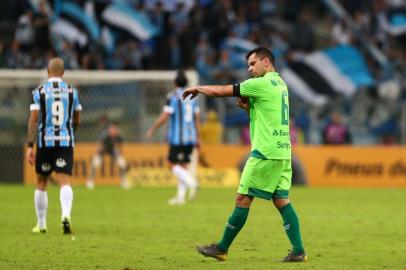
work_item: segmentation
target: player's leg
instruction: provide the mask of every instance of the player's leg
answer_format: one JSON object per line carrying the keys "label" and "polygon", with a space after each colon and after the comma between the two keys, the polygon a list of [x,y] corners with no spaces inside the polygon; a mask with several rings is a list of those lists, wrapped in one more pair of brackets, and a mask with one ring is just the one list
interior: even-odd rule
{"label": "player's leg", "polygon": [[191,199],[195,198],[197,190],[198,185],[197,184],[196,178],[191,175],[188,169],[190,165],[190,163],[188,162],[184,162],[180,164],[181,168],[184,170],[182,178],[183,183],[184,183],[189,191],[189,193],[188,198]]}
{"label": "player's leg", "polygon": [[192,177],[196,179],[197,177],[198,158],[199,153],[197,147],[193,147],[193,149],[190,156],[190,162],[188,168],[187,168],[189,173]]}
{"label": "player's leg", "polygon": [[[184,187],[188,188],[193,185],[194,181],[185,168],[185,152],[183,146],[178,146],[170,145],[169,153],[168,158],[168,163],[171,170],[173,174],[178,180],[178,185],[177,196],[169,201],[170,204],[183,204],[185,201],[186,192],[184,192]],[[177,203],[173,202],[177,201]]]}
{"label": "player's leg", "polygon": [[102,158],[100,154],[98,153],[92,157],[90,169],[89,176],[86,182],[86,185],[88,189],[93,189],[95,186],[95,182],[94,182],[96,171],[101,165],[102,161]]}
{"label": "player's leg", "polygon": [[181,166],[184,170],[185,171],[183,180],[185,184],[186,184],[189,190],[189,199],[193,199],[195,197],[197,189],[197,182],[195,176],[192,175],[189,170],[190,166],[194,166],[191,164],[194,146],[190,145],[186,145],[188,146],[183,146],[181,149],[183,158],[181,160]]}
{"label": "player's leg", "polygon": [[245,194],[237,194],[236,200],[236,204],[234,209],[226,224],[222,238],[217,244],[212,244],[195,247],[199,253],[207,257],[212,257],[218,260],[223,261],[226,259],[229,248],[236,237],[245,224],[248,216],[250,207],[252,202],[254,198]]}
{"label": "player's leg", "polygon": [[31,230],[35,233],[46,233],[47,231],[46,217],[48,204],[48,198],[46,188],[47,190],[47,177],[42,175],[37,174],[37,184],[36,189],[34,195],[34,202],[36,213],[37,219],[37,223],[35,227]]}
{"label": "player's leg", "polygon": [[62,214],[61,215],[62,219],[66,217],[70,218],[73,200],[73,191],[70,184],[70,180],[71,176],[67,174],[63,173],[56,173],[55,175],[59,183],[60,187],[60,196],[61,210]]}
{"label": "player's leg", "polygon": [[184,203],[187,189],[187,187],[181,180],[173,171],[174,167],[178,165],[176,164],[177,160],[174,157],[172,147],[170,147],[170,150],[168,158],[168,166],[172,173],[175,177],[177,180],[177,191],[175,197],[172,198],[168,200],[168,204],[173,205],[182,204]]}
{"label": "player's leg", "polygon": [[247,219],[249,212],[250,207],[254,197],[249,194],[253,179],[252,178],[253,170],[256,166],[259,160],[250,158],[247,162],[242,173],[236,199],[236,204],[234,210],[229,218],[224,231],[222,239],[216,244],[207,245],[203,246],[198,246],[196,250],[204,256],[213,257],[219,260],[225,260],[229,248],[231,244],[237,235],[244,225]]}
{"label": "player's leg", "polygon": [[292,246],[292,251],[290,251],[288,255],[282,260],[285,262],[297,262],[306,261],[307,257],[303,246],[302,241],[300,229],[299,219],[289,199],[273,199],[274,205],[279,211],[282,217],[284,223],[283,223],[285,231]]}
{"label": "player's leg", "polygon": [[297,262],[306,261],[307,257],[302,243],[302,238],[301,236],[299,219],[288,197],[289,192],[291,185],[291,177],[292,173],[290,160],[281,161],[283,168],[280,181],[274,193],[272,199],[275,206],[279,211],[282,217],[285,231],[292,246],[292,250],[282,261],[289,262]]}
{"label": "player's leg", "polygon": [[176,196],[168,201],[169,204],[172,205],[181,205],[185,203],[185,199],[187,191],[187,187],[182,181],[178,180],[177,188],[177,192]]}
{"label": "player's leg", "polygon": [[178,181],[177,190],[176,196],[167,202],[171,205],[176,205],[176,204],[180,205],[185,203],[185,201],[187,190],[190,184],[189,182],[191,181],[186,169],[180,164],[178,163],[169,162],[169,166],[173,174],[174,174]]}
{"label": "player's leg", "polygon": [[117,154],[114,158],[116,163],[119,168],[120,184],[123,189],[127,190],[129,189],[129,185],[125,176],[127,168],[127,164],[125,159],[121,154]]}
{"label": "player's leg", "polygon": [[193,147],[192,154],[191,152],[190,158],[190,162],[187,167],[188,172],[189,174],[192,178],[194,182],[193,184],[193,188],[190,189],[188,198],[191,199],[195,198],[198,187],[197,172],[198,167],[199,151],[197,147]]}
{"label": "player's leg", "polygon": [[34,204],[37,218],[37,222],[36,226],[32,230],[32,232],[37,233],[47,233],[46,219],[48,203],[47,188],[48,181],[48,177],[52,171],[51,155],[47,149],[37,148],[35,162],[35,169],[37,176],[37,182],[36,189],[34,195]]}
{"label": "player's leg", "polygon": [[222,239],[218,244],[219,249],[223,251],[227,251],[235,238],[239,232],[243,227],[247,219],[249,211],[251,204],[254,199],[253,197],[243,194],[237,194],[236,200],[236,204],[234,209],[226,224]]}
{"label": "player's leg", "polygon": [[71,187],[71,178],[73,166],[73,148],[67,147],[61,147],[56,150],[55,155],[55,177],[59,184],[60,188],[60,193],[61,215],[63,234],[71,234],[71,212],[73,201],[73,191]]}
{"label": "player's leg", "polygon": [[73,201],[73,191],[70,184],[70,175],[69,175],[65,173],[56,173],[55,176],[60,186],[60,196],[61,212],[61,216],[63,233],[66,234],[70,234],[71,232],[71,213]]}

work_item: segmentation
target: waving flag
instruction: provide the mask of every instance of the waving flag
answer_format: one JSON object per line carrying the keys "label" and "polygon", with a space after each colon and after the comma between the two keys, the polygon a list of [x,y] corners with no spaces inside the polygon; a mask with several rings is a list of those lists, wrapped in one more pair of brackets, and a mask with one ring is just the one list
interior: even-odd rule
{"label": "waving flag", "polygon": [[70,2],[63,2],[60,7],[61,17],[68,21],[72,24],[74,24],[77,28],[85,30],[91,40],[98,41],[101,33],[99,26],[95,20],[87,15],[80,6]]}
{"label": "waving flag", "polygon": [[106,7],[102,13],[102,17],[104,21],[111,25],[124,30],[128,32],[135,37],[143,41],[147,40],[157,35],[159,31],[158,28],[153,25],[147,16],[133,9],[127,4],[123,2],[118,1]]}
{"label": "waving flag", "polygon": [[51,28],[53,32],[64,38],[69,42],[78,44],[81,48],[87,45],[89,40],[87,34],[79,28],[74,25],[67,20],[62,18],[58,18],[51,26]]}
{"label": "waving flag", "polygon": [[355,94],[360,87],[369,87],[374,85],[375,81],[370,73],[362,55],[356,48],[349,46],[337,46],[312,53],[305,56],[299,60],[292,62],[281,70],[281,75],[287,83],[290,90],[296,94],[308,103],[318,106],[324,105],[328,102],[329,98],[339,95],[350,97]]}

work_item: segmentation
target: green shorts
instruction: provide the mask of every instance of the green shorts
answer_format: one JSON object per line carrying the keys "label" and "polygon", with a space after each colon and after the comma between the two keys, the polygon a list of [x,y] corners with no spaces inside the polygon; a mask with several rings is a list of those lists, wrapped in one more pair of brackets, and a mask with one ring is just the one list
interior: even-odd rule
{"label": "green shorts", "polygon": [[273,198],[288,198],[291,182],[292,173],[291,160],[264,160],[253,157],[249,157],[242,173],[239,186],[238,193],[269,200]]}

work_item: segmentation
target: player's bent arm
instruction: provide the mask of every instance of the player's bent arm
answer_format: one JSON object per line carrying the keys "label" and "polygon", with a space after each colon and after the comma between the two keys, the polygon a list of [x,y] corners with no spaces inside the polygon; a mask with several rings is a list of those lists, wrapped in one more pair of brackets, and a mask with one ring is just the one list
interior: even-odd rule
{"label": "player's bent arm", "polygon": [[200,93],[204,94],[208,96],[219,97],[230,97],[234,95],[233,90],[233,85],[206,85],[204,86],[197,86],[191,87],[186,89],[182,95],[183,99],[187,98],[190,95],[192,100],[195,97]]}
{"label": "player's bent arm", "polygon": [[30,147],[32,147],[36,140],[37,133],[38,121],[39,111],[37,110],[31,110],[28,122],[28,143]]}
{"label": "player's bent arm", "polygon": [[237,106],[245,110],[248,116],[250,116],[250,109],[249,98],[245,97],[238,96],[237,99]]}
{"label": "player's bent arm", "polygon": [[74,131],[76,131],[80,123],[80,111],[74,111],[73,118],[73,125]]}

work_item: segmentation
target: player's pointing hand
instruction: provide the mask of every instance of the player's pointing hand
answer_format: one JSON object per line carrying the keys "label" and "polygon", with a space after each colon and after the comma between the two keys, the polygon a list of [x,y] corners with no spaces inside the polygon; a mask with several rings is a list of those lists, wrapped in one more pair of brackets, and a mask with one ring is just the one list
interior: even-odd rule
{"label": "player's pointing hand", "polygon": [[183,100],[185,100],[189,95],[191,100],[195,98],[198,94],[199,93],[198,88],[198,86],[193,86],[195,87],[190,87],[185,90],[182,95]]}

